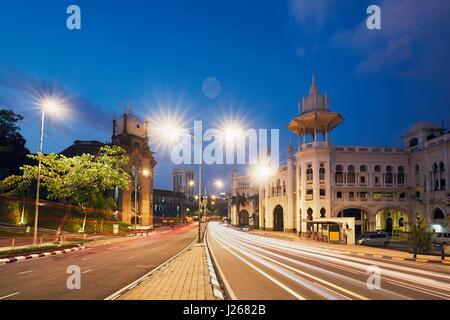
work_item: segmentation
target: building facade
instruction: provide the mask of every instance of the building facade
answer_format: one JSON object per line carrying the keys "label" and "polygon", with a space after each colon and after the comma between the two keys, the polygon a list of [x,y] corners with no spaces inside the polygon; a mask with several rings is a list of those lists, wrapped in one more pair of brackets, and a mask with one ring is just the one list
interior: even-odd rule
{"label": "building facade", "polygon": [[[172,172],[172,189],[174,192],[183,193],[185,194],[187,198],[193,198],[195,195],[195,174],[193,169],[180,167],[178,168],[174,168]],[[194,183],[189,183],[192,181]]]}
{"label": "building facade", "polygon": [[[115,195],[118,217],[121,222],[129,224],[138,224],[142,226],[149,227],[153,226],[153,170],[156,164],[153,154],[149,147],[148,132],[148,128],[149,122],[147,118],[143,121],[132,113],[130,109],[130,113],[125,113],[116,120],[114,117],[112,131],[112,140],[111,144],[119,146],[126,150],[129,159],[129,163],[124,169],[130,176],[129,188],[122,190],[116,189]],[[96,155],[100,148],[108,144],[95,141],[75,141],[74,144],[65,149],[61,154],[71,157],[85,153]],[[136,194],[134,189],[137,184]],[[149,174],[143,174],[144,171]],[[137,206],[135,203],[137,199]]]}
{"label": "building facade", "polygon": [[[404,147],[333,146],[329,138],[329,133],[344,121],[340,114],[331,111],[329,99],[326,95],[321,95],[314,78],[308,96],[302,99],[299,113],[288,126],[289,130],[299,135],[301,142],[296,151],[289,145],[287,162],[264,185],[252,186],[248,193],[259,193],[258,226],[265,229],[300,233],[309,231],[312,222],[318,219],[342,217],[355,217],[355,232],[384,231],[392,234],[409,231],[412,224],[419,218],[430,224],[432,229],[437,232],[448,230],[450,209],[450,172],[449,167],[450,135],[448,131],[425,122],[416,124],[404,137]],[[243,213],[233,212],[232,217],[233,224],[238,224]],[[235,177],[236,181],[248,179],[250,177]],[[233,192],[238,190],[238,185],[233,185]]]}
{"label": "building facade", "polygon": [[166,218],[174,218],[183,219],[186,215],[187,204],[187,200],[184,193],[175,192],[167,190],[153,189],[153,198],[154,204],[153,213],[154,217],[155,225],[162,224]]}

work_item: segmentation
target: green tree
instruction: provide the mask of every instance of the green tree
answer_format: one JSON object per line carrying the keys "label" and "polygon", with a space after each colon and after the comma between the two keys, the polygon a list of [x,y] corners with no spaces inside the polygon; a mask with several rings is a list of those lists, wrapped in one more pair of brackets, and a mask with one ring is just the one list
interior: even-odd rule
{"label": "green tree", "polygon": [[19,131],[17,123],[24,118],[10,110],[0,110],[0,179],[7,177],[7,176],[20,173],[20,167],[27,162],[27,155],[30,151],[25,147],[26,141]]}
{"label": "green tree", "polygon": [[418,219],[416,224],[413,226],[409,235],[408,243],[410,248],[413,252],[415,258],[417,258],[417,254],[425,252],[430,249],[431,245],[431,234],[429,231],[429,225],[425,223],[422,219]]}
{"label": "green tree", "polygon": [[[72,157],[66,157],[62,155],[51,154],[42,156],[41,181],[42,188],[45,189],[48,199],[64,201],[69,204],[76,204],[85,214],[85,220],[90,208],[101,209],[109,209],[114,205],[114,201],[112,197],[112,191],[117,187],[123,189],[128,188],[130,177],[122,168],[129,162],[125,150],[117,146],[107,146],[102,148],[96,156],[88,154]],[[0,193],[8,195],[19,194],[30,187],[33,181],[37,179],[38,171],[38,165],[24,165],[22,176],[10,176],[0,182]],[[28,155],[33,160],[38,160],[38,155]]]}

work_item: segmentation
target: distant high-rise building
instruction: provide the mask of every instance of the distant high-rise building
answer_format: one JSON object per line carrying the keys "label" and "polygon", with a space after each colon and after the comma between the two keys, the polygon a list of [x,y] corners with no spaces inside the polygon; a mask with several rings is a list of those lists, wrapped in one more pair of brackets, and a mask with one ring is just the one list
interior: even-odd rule
{"label": "distant high-rise building", "polygon": [[172,173],[173,177],[173,184],[172,184],[174,192],[184,193],[188,199],[194,197],[195,193],[195,185],[196,187],[194,170],[190,168],[175,168]]}

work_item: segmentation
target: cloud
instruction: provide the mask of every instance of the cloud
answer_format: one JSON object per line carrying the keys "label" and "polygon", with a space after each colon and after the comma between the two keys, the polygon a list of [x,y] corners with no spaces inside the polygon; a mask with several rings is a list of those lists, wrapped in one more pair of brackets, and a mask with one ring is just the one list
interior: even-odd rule
{"label": "cloud", "polygon": [[447,55],[442,53],[450,53],[450,45],[442,38],[442,34],[448,34],[449,29],[447,20],[450,13],[450,1],[438,0],[430,0],[426,1],[418,0],[383,0],[380,5],[382,14],[382,30],[368,30],[366,26],[366,20],[362,21],[359,25],[351,29],[339,32],[333,36],[331,43],[337,46],[354,49],[362,58],[356,67],[356,73],[375,73],[381,71],[389,71],[398,75],[408,76],[425,71],[425,66],[435,65]]}
{"label": "cloud", "polygon": [[334,6],[337,1],[323,0],[290,0],[290,11],[297,23],[314,31],[320,30],[324,25],[330,16],[330,9]]}
{"label": "cloud", "polygon": [[96,129],[105,130],[110,130],[110,122],[111,116],[110,112],[106,112],[101,106],[94,103],[87,98],[76,94],[69,94],[70,91],[61,84],[57,82],[52,83],[42,79],[38,79],[30,75],[24,73],[19,70],[11,68],[5,68],[0,71],[0,92],[4,92],[4,96],[8,95],[8,99],[3,99],[2,103],[4,107],[11,105],[18,105],[23,106],[24,104],[31,105],[35,104],[40,98],[48,96],[56,96],[63,99],[69,110],[71,115],[77,121]]}

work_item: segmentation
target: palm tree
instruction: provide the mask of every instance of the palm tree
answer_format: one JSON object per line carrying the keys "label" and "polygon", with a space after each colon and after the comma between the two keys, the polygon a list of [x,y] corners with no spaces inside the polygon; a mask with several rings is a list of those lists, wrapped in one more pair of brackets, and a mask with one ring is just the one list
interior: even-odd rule
{"label": "palm tree", "polygon": [[241,206],[245,206],[248,202],[246,195],[244,193],[240,194],[239,191],[236,195],[231,197],[231,202],[232,206],[236,206],[238,216],[239,218],[240,208]]}

